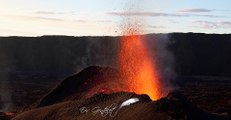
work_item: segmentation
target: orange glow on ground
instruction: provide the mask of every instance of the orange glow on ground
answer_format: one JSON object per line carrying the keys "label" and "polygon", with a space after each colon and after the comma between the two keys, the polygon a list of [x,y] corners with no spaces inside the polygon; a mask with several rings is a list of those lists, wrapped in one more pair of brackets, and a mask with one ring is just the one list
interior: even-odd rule
{"label": "orange glow on ground", "polygon": [[160,99],[161,95],[159,89],[158,76],[155,63],[149,53],[146,47],[143,42],[144,38],[142,38],[142,36],[136,34],[135,30],[129,29],[129,31],[125,31],[131,35],[121,37],[120,44],[119,58],[119,62],[120,72],[125,76],[126,82],[126,84],[130,87],[128,88],[130,92],[134,92],[138,94],[145,94],[149,95],[152,100]]}

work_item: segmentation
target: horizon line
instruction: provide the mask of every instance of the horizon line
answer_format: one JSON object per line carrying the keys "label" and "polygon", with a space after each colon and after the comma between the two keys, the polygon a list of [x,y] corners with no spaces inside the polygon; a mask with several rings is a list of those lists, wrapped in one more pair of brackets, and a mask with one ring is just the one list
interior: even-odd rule
{"label": "horizon line", "polygon": [[[56,34],[58,35],[53,34],[53,35],[51,34],[49,35],[41,35],[35,36],[37,35],[32,36],[28,35],[29,36],[25,35],[26,36],[12,35],[0,36],[0,38],[5,37],[29,37],[27,38],[32,37],[116,37],[127,36],[131,36],[129,35],[81,35],[77,36],[73,35],[60,35]],[[231,34],[231,33],[212,33],[196,32],[171,32],[167,33],[152,33],[138,34],[136,35],[141,35],[141,36],[145,35],[158,34],[191,34],[189,33],[194,34],[206,34],[210,35],[214,34],[215,35],[227,35]]]}

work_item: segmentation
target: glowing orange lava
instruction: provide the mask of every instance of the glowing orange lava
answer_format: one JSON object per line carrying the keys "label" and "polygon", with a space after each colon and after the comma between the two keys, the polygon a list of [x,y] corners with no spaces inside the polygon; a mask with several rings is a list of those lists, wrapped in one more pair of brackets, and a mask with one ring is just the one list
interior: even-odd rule
{"label": "glowing orange lava", "polygon": [[136,33],[135,29],[130,29],[127,31],[129,35],[127,36],[122,36],[120,42],[119,61],[120,70],[125,77],[130,92],[134,92],[138,94],[145,94],[149,95],[152,100],[160,99],[161,95],[159,89],[158,76],[155,63],[152,58],[143,42],[144,38]]}

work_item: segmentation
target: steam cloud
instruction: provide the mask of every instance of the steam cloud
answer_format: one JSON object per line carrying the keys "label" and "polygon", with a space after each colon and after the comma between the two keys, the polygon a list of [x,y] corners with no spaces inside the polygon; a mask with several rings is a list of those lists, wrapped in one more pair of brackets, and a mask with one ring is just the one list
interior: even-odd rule
{"label": "steam cloud", "polygon": [[[0,97],[0,111],[7,111],[11,109],[12,105],[11,93],[9,87],[9,81],[1,80],[0,83],[0,94],[1,92]],[[3,78],[5,77],[1,77],[1,79]]]}
{"label": "steam cloud", "polygon": [[9,86],[9,73],[11,69],[12,68],[8,67],[8,64],[10,64],[10,60],[8,61],[3,61],[3,59],[5,56],[5,54],[3,53],[1,53],[0,56],[1,61],[0,66],[1,70],[0,71],[0,111],[5,111],[10,110],[12,106],[12,102],[11,93]]}
{"label": "steam cloud", "polygon": [[108,37],[108,39],[106,39],[102,37],[87,37],[86,42],[86,43],[83,50],[82,51],[83,56],[78,56],[80,57],[76,58],[75,63],[74,62],[77,71],[78,71],[89,66],[94,66],[92,65],[101,66],[108,66],[114,68],[116,68],[118,63],[117,58],[117,54],[119,42],[117,39],[117,38]]}
{"label": "steam cloud", "polygon": [[176,75],[176,74],[174,70],[174,57],[172,53],[171,52],[168,47],[169,47],[170,42],[168,34],[157,34],[159,35],[154,34],[152,35],[147,35],[146,40],[147,38],[146,43],[148,47],[150,52],[154,54],[151,54],[153,58],[153,61],[155,61],[157,65],[160,79],[161,82],[164,83],[165,86],[162,88],[168,91],[172,91],[172,90],[176,89],[176,87],[173,83],[175,79]]}

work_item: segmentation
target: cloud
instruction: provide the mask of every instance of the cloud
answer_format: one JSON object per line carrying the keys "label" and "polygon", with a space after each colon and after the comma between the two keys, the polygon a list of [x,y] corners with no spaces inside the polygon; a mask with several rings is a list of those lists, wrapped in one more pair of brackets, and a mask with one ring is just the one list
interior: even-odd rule
{"label": "cloud", "polygon": [[10,19],[16,21],[28,21],[26,20],[33,21],[45,21],[56,22],[60,22],[67,21],[65,19],[52,17],[45,17],[37,16],[23,15],[8,15],[6,16],[5,17],[5,18]]}
{"label": "cloud", "polygon": [[212,9],[200,8],[196,8],[194,9],[184,9],[178,10],[178,12],[183,13],[208,13],[216,11],[224,11],[222,12],[226,11],[226,12],[230,10],[218,9]]}
{"label": "cloud", "polygon": [[152,17],[167,16],[172,16],[173,18],[173,16],[177,17],[178,15],[178,17],[183,16],[187,16],[189,15],[181,14],[172,14],[166,13],[152,12],[108,12],[107,14],[111,15],[122,16],[148,16]]}
{"label": "cloud", "polygon": [[148,25],[147,27],[155,29],[159,29],[166,28],[164,26],[160,26]]}
{"label": "cloud", "polygon": [[83,19],[79,20],[81,19],[77,20],[74,20],[74,22],[85,23],[89,21],[86,20],[81,20]]}
{"label": "cloud", "polygon": [[37,11],[33,13],[38,14],[44,14],[48,15],[49,13],[49,15],[56,14],[65,14],[62,12],[58,12],[46,11]]}
{"label": "cloud", "polygon": [[69,19],[61,18],[49,17],[33,16],[10,16],[11,18],[15,18],[19,19],[17,18],[24,20],[30,20],[34,21],[35,20],[40,20],[38,21],[43,20],[54,22],[72,22],[84,24],[89,24],[104,23],[108,23],[113,22],[113,21],[105,19],[94,20],[80,19],[73,20]]}
{"label": "cloud", "polygon": [[230,29],[231,27],[231,21],[222,21],[218,22],[204,21],[199,20],[197,21],[193,21],[193,23],[197,25],[199,27],[207,29],[214,29],[219,28]]}
{"label": "cloud", "polygon": [[56,21],[66,21],[63,19],[57,18],[45,17],[31,16],[17,16],[24,19],[33,20],[43,20]]}
{"label": "cloud", "polygon": [[202,8],[197,8],[195,9],[183,9],[178,11],[178,12],[189,13],[204,13],[207,12],[205,13],[210,12],[214,11],[214,10]]}
{"label": "cloud", "polygon": [[97,20],[96,22],[105,23],[109,23],[113,21],[109,20]]}
{"label": "cloud", "polygon": [[168,22],[171,23],[175,24],[180,23],[179,21],[171,19],[169,19]]}
{"label": "cloud", "polygon": [[196,15],[194,14],[193,16],[203,17],[216,18],[226,17],[227,16],[223,16],[211,15]]}
{"label": "cloud", "polygon": [[224,16],[208,15],[209,14],[200,15],[196,14],[180,13],[169,13],[153,12],[109,12],[106,14],[117,16],[140,16],[155,17],[191,17],[195,16],[200,17],[207,17],[211,18],[218,17],[224,17]]}
{"label": "cloud", "polygon": [[74,22],[85,23],[109,23],[113,21],[109,20],[91,20],[93,21],[89,20],[80,19],[78,20],[74,20]]}

